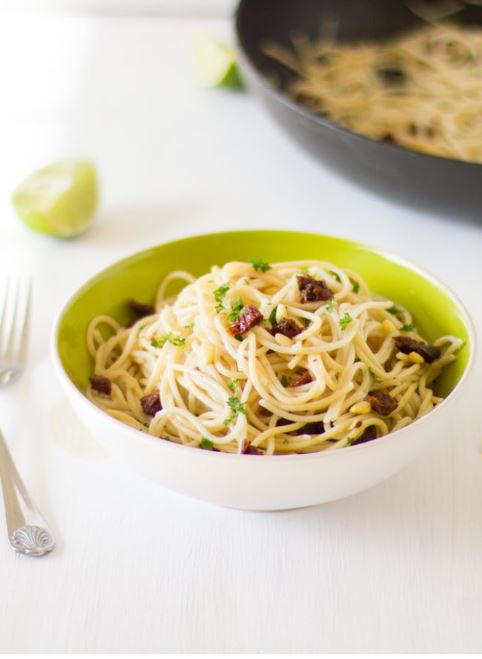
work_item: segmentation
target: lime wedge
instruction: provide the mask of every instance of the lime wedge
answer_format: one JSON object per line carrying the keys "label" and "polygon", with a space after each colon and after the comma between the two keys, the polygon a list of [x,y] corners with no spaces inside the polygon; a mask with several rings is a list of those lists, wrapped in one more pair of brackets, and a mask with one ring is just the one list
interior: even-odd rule
{"label": "lime wedge", "polygon": [[39,232],[62,238],[73,237],[83,232],[92,221],[98,202],[97,179],[94,165],[88,161],[71,159],[48,165],[34,172],[21,183],[13,193],[12,202],[20,219],[29,227]]}
{"label": "lime wedge", "polygon": [[199,34],[195,40],[193,52],[193,67],[197,78],[200,84],[205,87],[228,87],[236,89],[244,88],[238,69],[236,61],[236,51],[229,46],[214,39],[208,35],[204,34]]}

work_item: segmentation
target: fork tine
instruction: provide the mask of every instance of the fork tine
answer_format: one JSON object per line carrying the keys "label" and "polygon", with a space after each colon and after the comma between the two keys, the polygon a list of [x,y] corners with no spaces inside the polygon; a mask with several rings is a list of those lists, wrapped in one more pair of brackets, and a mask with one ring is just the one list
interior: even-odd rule
{"label": "fork tine", "polygon": [[2,316],[0,327],[0,337],[3,341],[3,353],[0,353],[4,362],[12,364],[19,364],[21,360],[25,357],[28,329],[28,317],[30,297],[30,282],[20,279],[8,281],[5,297],[4,310]]}
{"label": "fork tine", "polygon": [[16,358],[18,362],[24,362],[26,358],[30,313],[32,285],[31,278],[26,278],[23,283],[22,303],[18,315],[18,340],[16,348]]}
{"label": "fork tine", "polygon": [[0,322],[0,356],[4,362],[10,360],[10,344],[12,339],[15,316],[15,281],[9,277],[6,281],[4,296],[4,301],[1,321]]}
{"label": "fork tine", "polygon": [[8,296],[8,292],[9,280],[7,277],[2,283],[1,291],[2,295],[1,294],[0,309],[0,359],[2,355],[2,333],[1,329],[5,319],[7,306]]}

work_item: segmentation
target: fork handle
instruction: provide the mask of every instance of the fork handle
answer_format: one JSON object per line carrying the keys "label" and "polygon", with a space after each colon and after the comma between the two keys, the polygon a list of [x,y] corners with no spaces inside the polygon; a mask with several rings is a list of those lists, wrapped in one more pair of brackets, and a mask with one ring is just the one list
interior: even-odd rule
{"label": "fork handle", "polygon": [[32,501],[16,468],[5,440],[0,430],[0,477],[3,493],[9,541],[13,549],[20,553],[36,556],[41,556],[52,550],[55,545],[53,538],[44,520]]}

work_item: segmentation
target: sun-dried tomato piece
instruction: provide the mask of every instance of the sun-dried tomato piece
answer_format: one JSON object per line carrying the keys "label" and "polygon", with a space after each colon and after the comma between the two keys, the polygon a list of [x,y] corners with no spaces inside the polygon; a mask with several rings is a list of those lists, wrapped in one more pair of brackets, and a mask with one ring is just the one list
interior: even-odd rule
{"label": "sun-dried tomato piece", "polygon": [[324,433],[325,429],[322,421],[316,422],[310,422],[306,424],[295,432],[298,435],[307,434],[311,435],[320,434]]}
{"label": "sun-dried tomato piece", "polygon": [[422,356],[425,362],[431,363],[441,356],[441,351],[438,347],[422,342],[416,340],[409,337],[399,336],[393,338],[398,351],[407,354],[414,352]]}
{"label": "sun-dried tomato piece", "polygon": [[397,406],[396,400],[389,394],[385,392],[377,390],[373,392],[368,395],[367,400],[370,404],[372,409],[377,413],[383,416],[387,416],[393,412]]}
{"label": "sun-dried tomato piece", "polygon": [[263,455],[263,452],[256,447],[255,447],[251,445],[247,445],[243,450],[243,454],[258,455]]}
{"label": "sun-dried tomato piece", "polygon": [[313,379],[309,371],[306,371],[299,379],[294,381],[291,385],[292,387],[296,387],[301,386],[305,384],[311,383]]}
{"label": "sun-dried tomato piece", "polygon": [[299,334],[303,331],[303,328],[297,324],[295,320],[287,318],[283,318],[280,322],[273,325],[271,332],[274,335],[278,334],[278,333],[290,338],[290,339]]}
{"label": "sun-dried tomato piece", "polygon": [[239,316],[237,320],[230,325],[230,332],[234,335],[239,334],[243,334],[263,320],[263,316],[257,308],[253,305],[247,305],[244,310],[243,314]]}
{"label": "sun-dried tomato piece", "polygon": [[156,391],[148,395],[144,396],[140,399],[141,405],[143,410],[146,415],[153,416],[162,409],[162,404],[161,406],[159,391]]}
{"label": "sun-dried tomato piece", "polygon": [[372,440],[377,439],[378,436],[377,427],[373,425],[365,428],[363,432],[360,437],[353,441],[351,445],[361,444]]}
{"label": "sun-dried tomato piece", "polygon": [[316,301],[325,301],[333,297],[333,292],[326,284],[324,280],[317,280],[308,275],[298,275],[297,277],[299,292],[300,290],[300,301],[304,303]]}
{"label": "sun-dried tomato piece", "polygon": [[128,303],[130,310],[139,318],[154,314],[155,313],[155,309],[153,305],[140,302],[134,299],[130,299]]}
{"label": "sun-dried tomato piece", "polygon": [[110,379],[105,376],[99,375],[94,375],[89,378],[90,383],[92,388],[93,389],[99,392],[107,395],[111,395],[112,385]]}

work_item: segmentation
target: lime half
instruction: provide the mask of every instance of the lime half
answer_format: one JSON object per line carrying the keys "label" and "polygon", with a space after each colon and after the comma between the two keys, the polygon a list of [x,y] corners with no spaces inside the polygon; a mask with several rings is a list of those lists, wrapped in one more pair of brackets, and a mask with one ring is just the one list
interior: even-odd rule
{"label": "lime half", "polygon": [[195,40],[193,54],[193,65],[196,77],[201,85],[207,87],[228,87],[237,89],[241,89],[243,85],[238,69],[236,61],[236,51],[229,46],[214,39],[208,35],[204,34],[199,34]]}
{"label": "lime half", "polygon": [[62,238],[73,237],[83,232],[92,221],[98,202],[98,190],[96,173],[93,164],[88,161],[71,159],[51,164],[34,172],[19,185],[13,194],[12,201],[19,218],[29,227],[39,232]]}

